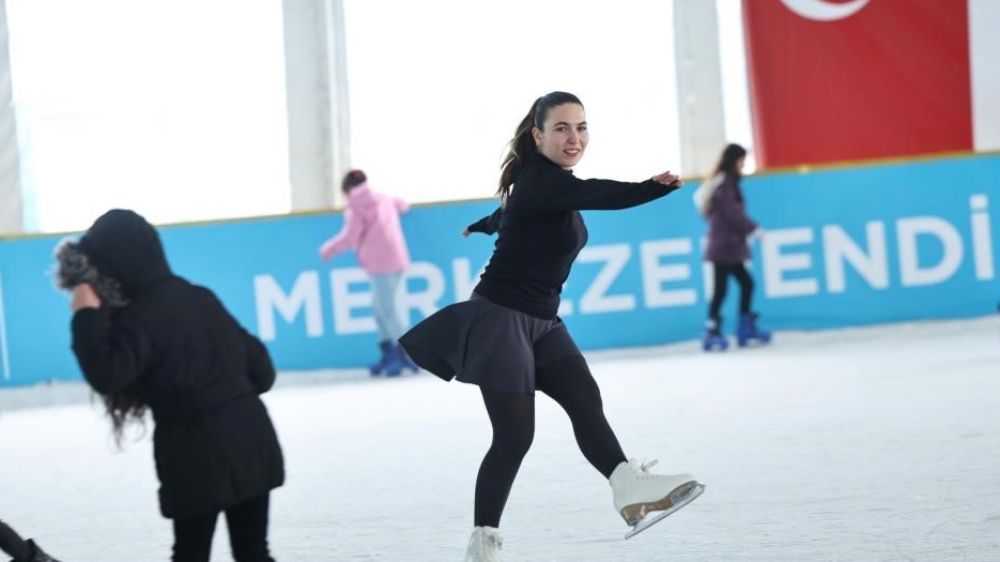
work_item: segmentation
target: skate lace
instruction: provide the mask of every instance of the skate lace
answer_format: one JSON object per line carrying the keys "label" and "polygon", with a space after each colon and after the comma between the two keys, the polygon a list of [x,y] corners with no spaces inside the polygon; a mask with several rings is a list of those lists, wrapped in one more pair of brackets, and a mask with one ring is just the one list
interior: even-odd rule
{"label": "skate lace", "polygon": [[649,470],[658,463],[657,459],[644,460],[630,459],[630,463],[640,477],[646,477],[651,476]]}
{"label": "skate lace", "polygon": [[489,535],[485,537],[485,542],[488,549],[498,551],[502,550],[503,541],[501,537],[497,535]]}

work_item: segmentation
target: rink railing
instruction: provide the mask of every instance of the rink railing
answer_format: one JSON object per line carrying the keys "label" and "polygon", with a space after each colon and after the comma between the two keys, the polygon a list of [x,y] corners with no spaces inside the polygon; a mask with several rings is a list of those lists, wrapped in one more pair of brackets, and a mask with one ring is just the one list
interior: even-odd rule
{"label": "rink railing", "polygon": [[[763,238],[753,243],[756,307],[762,314],[762,323],[773,330],[820,329],[923,319],[960,318],[994,313],[1000,293],[997,277],[1000,194],[1000,154],[817,170],[792,171],[745,178],[744,187],[750,213],[766,229]],[[178,274],[212,288],[244,324],[265,340],[280,370],[362,367],[374,358],[377,338],[369,304],[370,287],[351,254],[323,264],[316,253],[319,244],[342,226],[342,215],[331,213],[232,222],[166,227],[161,230],[171,264]],[[693,183],[661,201],[626,211],[585,213],[591,236],[565,289],[561,315],[583,349],[652,345],[699,338],[711,288],[710,270],[700,261],[705,228],[692,203]],[[0,241],[0,387],[80,377],[70,350],[68,298],[54,289],[50,276],[52,250],[62,235]],[[403,221],[414,262],[400,301],[413,321],[469,295],[490,254],[494,240],[478,234],[465,239],[459,234],[466,225],[493,210],[495,203],[479,201],[416,207]],[[724,313],[727,331],[735,325],[736,290],[733,286]]]}

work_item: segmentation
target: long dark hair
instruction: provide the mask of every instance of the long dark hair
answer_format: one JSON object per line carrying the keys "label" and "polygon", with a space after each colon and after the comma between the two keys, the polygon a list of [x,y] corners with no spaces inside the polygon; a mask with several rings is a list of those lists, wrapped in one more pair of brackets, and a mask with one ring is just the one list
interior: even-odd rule
{"label": "long dark hair", "polygon": [[584,106],[578,97],[568,92],[555,91],[538,98],[532,105],[526,116],[522,120],[517,127],[513,139],[507,144],[507,152],[502,161],[501,168],[501,174],[497,193],[503,203],[510,194],[511,187],[523,166],[523,162],[533,151],[537,150],[532,136],[532,128],[536,127],[543,131],[545,121],[551,108],[568,103]]}
{"label": "long dark hair", "polygon": [[719,161],[713,172],[713,176],[719,173],[723,173],[727,176],[731,176],[740,177],[740,172],[736,166],[736,162],[747,155],[747,150],[739,144],[730,143],[723,151]]}
{"label": "long dark hair", "polygon": [[[101,301],[101,314],[110,315],[116,310],[128,304],[120,285],[114,278],[104,275],[94,266],[75,240],[68,239],[62,241],[57,247],[55,254],[56,266],[54,273],[56,285],[61,289],[69,291],[81,283],[91,284]],[[99,395],[111,420],[113,435],[117,446],[121,448],[126,426],[132,421],[145,427],[145,416],[148,406],[139,391],[138,382],[133,383],[117,393]]]}
{"label": "long dark hair", "polygon": [[131,422],[141,426],[145,429],[145,416],[148,406],[137,390],[137,385],[133,385],[113,394],[105,394],[101,396],[106,412],[112,423],[112,431],[117,446],[121,448],[126,426]]}

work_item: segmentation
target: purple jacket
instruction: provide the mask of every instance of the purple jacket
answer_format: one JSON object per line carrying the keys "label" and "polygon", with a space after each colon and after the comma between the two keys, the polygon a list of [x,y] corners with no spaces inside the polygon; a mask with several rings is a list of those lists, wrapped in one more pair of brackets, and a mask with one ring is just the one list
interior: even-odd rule
{"label": "purple jacket", "polygon": [[407,212],[410,206],[401,199],[378,193],[369,188],[367,184],[363,184],[349,191],[347,208],[344,213],[344,226],[338,234],[324,243],[320,249],[321,259],[328,260],[345,250],[356,249],[358,262],[367,274],[374,275],[393,273],[405,271],[410,266],[410,258],[398,216]]}
{"label": "purple jacket", "polygon": [[757,224],[747,215],[738,177],[727,176],[711,197],[711,202],[707,217],[709,229],[708,240],[704,255],[704,260],[716,263],[731,264],[741,263],[749,259],[749,250],[746,239],[748,235],[757,228]]}

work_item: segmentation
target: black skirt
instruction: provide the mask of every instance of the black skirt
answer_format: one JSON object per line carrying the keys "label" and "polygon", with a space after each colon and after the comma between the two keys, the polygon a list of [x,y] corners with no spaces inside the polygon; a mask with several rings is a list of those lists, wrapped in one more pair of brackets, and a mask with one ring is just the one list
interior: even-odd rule
{"label": "black skirt", "polygon": [[401,337],[399,342],[417,364],[446,381],[456,378],[460,381],[477,385],[491,391],[530,394],[535,391],[535,344],[554,331],[566,329],[560,318],[546,320],[499,305],[475,293],[470,300],[445,307],[419,323]]}

